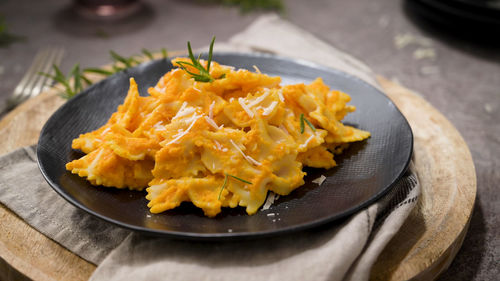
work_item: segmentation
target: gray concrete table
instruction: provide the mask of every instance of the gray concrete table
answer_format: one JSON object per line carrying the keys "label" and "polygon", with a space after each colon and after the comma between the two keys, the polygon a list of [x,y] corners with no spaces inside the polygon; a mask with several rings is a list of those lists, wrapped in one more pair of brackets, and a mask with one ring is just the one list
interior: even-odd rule
{"label": "gray concrete table", "polygon": [[[364,1],[319,0],[313,1],[287,0],[284,17],[329,43],[352,54],[367,63],[375,72],[399,81],[404,85],[420,93],[449,119],[461,133],[468,144],[474,159],[477,175],[477,199],[469,230],[462,248],[448,270],[441,276],[439,280],[497,280],[500,273],[500,221],[496,215],[500,213],[499,194],[496,189],[500,176],[500,47],[488,46],[461,39],[433,30],[414,17],[407,1],[368,0]],[[241,14],[237,8],[231,8],[189,0],[166,1],[156,0],[144,1],[151,9],[131,22],[114,27],[90,24],[80,28],[69,23],[76,19],[68,17],[67,8],[71,1],[58,1],[0,0],[0,15],[4,15],[10,31],[26,37],[26,41],[14,44],[7,48],[0,48],[0,104],[5,101],[26,71],[36,51],[45,46],[56,45],[65,47],[66,55],[61,68],[66,71],[78,61],[82,67],[98,66],[109,61],[108,49],[126,55],[137,53],[144,47],[155,49],[166,47],[171,50],[185,49],[185,41],[190,40],[195,47],[205,46],[214,34],[222,42],[249,25],[260,13]]]}

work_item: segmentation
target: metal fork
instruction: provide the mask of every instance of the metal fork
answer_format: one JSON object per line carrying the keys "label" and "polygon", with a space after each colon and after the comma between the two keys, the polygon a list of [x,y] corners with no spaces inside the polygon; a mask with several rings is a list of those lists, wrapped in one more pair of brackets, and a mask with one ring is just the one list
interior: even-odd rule
{"label": "metal fork", "polygon": [[53,74],[53,64],[58,65],[60,64],[64,54],[64,49],[60,47],[48,47],[37,52],[33,61],[28,70],[14,90],[12,94],[7,100],[6,109],[9,111],[24,101],[39,94],[54,82],[51,78],[38,74],[41,72]]}

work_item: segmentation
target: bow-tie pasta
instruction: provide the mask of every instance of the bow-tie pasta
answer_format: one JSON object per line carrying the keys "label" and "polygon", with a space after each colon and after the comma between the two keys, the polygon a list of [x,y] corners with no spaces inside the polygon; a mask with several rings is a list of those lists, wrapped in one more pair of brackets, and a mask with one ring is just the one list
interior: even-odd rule
{"label": "bow-tie pasta", "polygon": [[[208,83],[196,82],[184,69],[176,68],[164,75],[155,86],[148,90],[150,96],[140,97],[134,78],[130,78],[130,88],[126,99],[105,125],[95,131],[81,135],[73,141],[72,148],[82,150],[86,155],[67,164],[66,169],[85,178],[94,185],[141,190],[146,188],[151,213],[158,213],[174,208],[187,200],[202,209],[206,216],[213,217],[221,212],[221,207],[245,207],[248,214],[254,214],[264,203],[269,191],[285,196],[304,183],[303,166],[328,169],[335,166],[334,154],[345,148],[346,144],[368,138],[370,133],[340,123],[345,115],[355,110],[355,106],[347,105],[351,98],[343,92],[328,89],[320,77],[310,84],[280,85],[281,77],[272,77],[242,69],[235,70],[231,67],[212,62],[210,72],[213,77],[223,77]],[[173,66],[178,66],[177,62],[187,60],[180,58],[172,60]]]}

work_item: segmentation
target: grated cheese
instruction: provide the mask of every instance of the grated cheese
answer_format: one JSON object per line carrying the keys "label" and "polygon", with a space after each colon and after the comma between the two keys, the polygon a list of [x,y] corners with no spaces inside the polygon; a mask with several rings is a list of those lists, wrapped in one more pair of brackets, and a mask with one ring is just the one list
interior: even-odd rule
{"label": "grated cheese", "polygon": [[223,146],[216,140],[214,140],[214,141],[216,145],[218,150],[222,150]]}
{"label": "grated cheese", "polygon": [[212,125],[211,126],[217,130],[219,129],[219,127],[215,122],[214,120],[207,116],[204,116],[204,117],[208,124]]}
{"label": "grated cheese", "polygon": [[197,116],[195,112],[195,114],[196,118],[195,118],[187,129],[178,136],[166,144],[167,145],[169,145],[177,141],[181,138],[188,133],[195,123],[201,116]]}
{"label": "grated cheese", "polygon": [[316,135],[311,135],[306,141],[305,143],[300,145],[299,148],[306,148],[308,144],[315,136]]}
{"label": "grated cheese", "polygon": [[184,129],[179,129],[177,132],[177,134],[173,135],[173,138],[179,137],[178,136],[183,134],[184,133]]}
{"label": "grated cheese", "polygon": [[267,196],[265,204],[263,205],[262,210],[266,210],[270,208],[270,206],[274,203],[275,199],[275,193],[270,191]]}
{"label": "grated cheese", "polygon": [[313,180],[312,181],[312,182],[317,184],[320,185],[325,181],[326,177],[327,176],[322,175],[321,176]]}
{"label": "grated cheese", "polygon": [[270,92],[269,89],[266,89],[265,93],[258,97],[247,105],[249,109],[250,108],[251,108],[263,101],[268,95],[269,97]]}
{"label": "grated cheese", "polygon": [[231,144],[235,147],[246,160],[252,164],[256,165],[260,165],[262,164],[249,156],[246,155],[241,149],[234,141],[230,139]]}
{"label": "grated cheese", "polygon": [[209,118],[212,119],[213,119],[213,109],[215,105],[215,101],[212,101],[212,102],[209,108]]}
{"label": "grated cheese", "polygon": [[254,116],[254,114],[248,107],[245,103],[243,98],[239,98],[238,101],[241,106],[250,118],[253,118]]}
{"label": "grated cheese", "polygon": [[278,91],[278,95],[281,102],[285,102],[285,99],[284,98],[282,89],[281,89]]}
{"label": "grated cheese", "polygon": [[103,131],[101,134],[101,136],[103,136],[111,130],[111,128],[109,127],[104,130]]}
{"label": "grated cheese", "polygon": [[252,162],[253,164],[259,166],[257,165],[261,165],[261,163],[257,161],[250,156],[247,155],[246,157],[248,161],[249,159],[251,163]]}
{"label": "grated cheese", "polygon": [[269,107],[265,108],[265,109],[263,113],[264,116],[266,116],[270,114],[274,109],[278,103],[277,101],[273,101]]}
{"label": "grated cheese", "polygon": [[253,67],[258,74],[261,74],[262,73],[259,68],[255,65],[253,65]]}
{"label": "grated cheese", "polygon": [[161,126],[163,125],[163,121],[160,121],[156,123],[153,127],[156,131],[164,131],[166,130],[165,126]]}
{"label": "grated cheese", "polygon": [[182,103],[181,107],[176,114],[172,119],[173,120],[180,117],[182,116],[178,116],[183,112],[187,105],[187,102],[183,102],[183,105]]}
{"label": "grated cheese", "polygon": [[99,162],[99,161],[102,156],[104,149],[101,149],[96,157],[91,163],[88,167],[87,169],[88,177],[90,178],[94,173],[95,168]]}

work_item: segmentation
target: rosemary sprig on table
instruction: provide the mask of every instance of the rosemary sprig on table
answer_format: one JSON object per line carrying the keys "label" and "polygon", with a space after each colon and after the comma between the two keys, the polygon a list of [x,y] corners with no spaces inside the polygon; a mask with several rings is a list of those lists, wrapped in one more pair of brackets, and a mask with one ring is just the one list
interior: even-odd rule
{"label": "rosemary sprig on table", "polygon": [[16,42],[23,41],[25,40],[25,37],[13,34],[8,31],[7,25],[3,16],[0,16],[0,47],[7,47]]}
{"label": "rosemary sprig on table", "polygon": [[[141,51],[144,56],[140,56],[134,55],[129,57],[125,57],[113,51],[110,51],[110,56],[113,62],[110,70],[99,68],[87,68],[82,71],[88,73],[92,73],[107,76],[109,76],[121,71],[135,66],[147,60],[152,60],[154,59],[152,51],[143,48]],[[168,51],[163,47],[160,51],[164,60],[168,57]]]}
{"label": "rosemary sprig on table", "polygon": [[[110,51],[110,55],[113,62],[110,70],[99,68],[91,68],[81,69],[78,63],[74,65],[67,75],[64,75],[56,65],[53,65],[54,74],[40,72],[40,74],[51,78],[62,85],[64,90],[60,93],[61,97],[67,99],[71,98],[80,92],[85,88],[93,84],[93,82],[84,74],[91,73],[105,76],[109,76],[126,69],[137,65],[147,60],[151,60],[154,58],[152,52],[146,49],[142,49],[143,57],[135,55],[129,57],[125,57],[113,51]],[[168,56],[168,51],[164,48],[160,50],[160,52],[165,60]]]}
{"label": "rosemary sprig on table", "polygon": [[[75,64],[66,77],[57,66],[58,65],[53,65],[54,72],[55,74],[44,73],[42,72],[38,74],[46,76],[61,84],[64,88],[64,92],[60,93],[62,97],[67,99],[71,98],[75,95],[80,92],[84,89],[84,84],[88,85],[87,86],[93,83],[84,75],[80,69],[79,64]],[[73,83],[70,81],[73,80]]]}
{"label": "rosemary sprig on table", "polygon": [[[210,44],[206,69],[200,62],[201,53],[196,60],[195,58],[189,40],[187,43],[189,57],[191,60],[191,62],[179,61],[176,62],[181,68],[193,77],[195,81],[202,82],[213,82],[215,79],[211,76],[209,72],[213,54],[213,47],[215,40],[215,35]],[[190,66],[198,70],[199,73],[195,73],[189,70],[186,66]],[[217,79],[223,78],[222,76]]]}
{"label": "rosemary sprig on table", "polygon": [[300,131],[302,135],[304,133],[305,125],[304,123],[308,123],[306,124],[314,131],[316,131],[316,129],[312,123],[304,117],[304,116],[303,112],[300,116]]}
{"label": "rosemary sprig on table", "polygon": [[235,179],[248,184],[253,184],[250,182],[245,180],[230,174],[225,173],[225,176],[223,184],[221,188],[218,196],[218,200],[220,200],[220,195],[221,197],[222,192],[226,186],[227,184],[228,177],[231,177]]}
{"label": "rosemary sprig on table", "polygon": [[276,11],[283,12],[284,8],[283,1],[281,0],[204,0],[206,1],[215,2],[219,2],[225,5],[232,6],[240,6],[240,11],[244,13],[256,10],[272,10]]}

